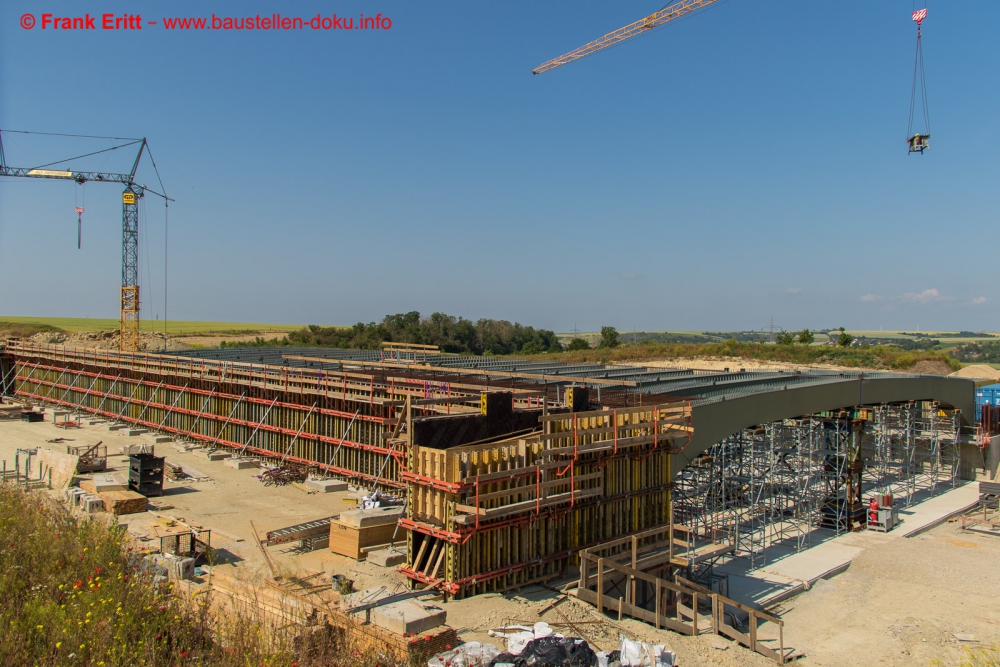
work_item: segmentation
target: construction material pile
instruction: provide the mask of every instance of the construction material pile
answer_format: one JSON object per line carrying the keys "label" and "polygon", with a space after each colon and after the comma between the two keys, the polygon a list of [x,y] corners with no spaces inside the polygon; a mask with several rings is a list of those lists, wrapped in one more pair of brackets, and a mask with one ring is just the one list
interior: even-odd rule
{"label": "construction material pile", "polygon": [[265,486],[283,486],[296,482],[300,483],[305,481],[309,473],[309,468],[303,465],[292,463],[287,463],[279,466],[267,469],[258,477],[263,482]]}

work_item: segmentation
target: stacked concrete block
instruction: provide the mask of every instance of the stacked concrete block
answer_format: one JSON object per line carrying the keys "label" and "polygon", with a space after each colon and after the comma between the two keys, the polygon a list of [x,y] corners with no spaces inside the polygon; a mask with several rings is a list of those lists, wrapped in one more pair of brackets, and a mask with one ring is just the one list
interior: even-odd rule
{"label": "stacked concrete block", "polygon": [[105,507],[104,502],[100,497],[88,495],[81,498],[81,507],[88,513],[95,513],[104,511]]}

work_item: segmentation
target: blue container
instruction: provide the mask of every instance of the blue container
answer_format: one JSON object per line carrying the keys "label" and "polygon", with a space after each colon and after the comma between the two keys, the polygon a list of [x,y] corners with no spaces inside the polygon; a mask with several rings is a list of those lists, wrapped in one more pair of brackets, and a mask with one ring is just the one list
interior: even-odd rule
{"label": "blue container", "polygon": [[1000,405],[1000,384],[994,384],[977,388],[975,392],[976,406],[976,422],[981,421],[981,409],[984,404],[988,404],[992,406]]}

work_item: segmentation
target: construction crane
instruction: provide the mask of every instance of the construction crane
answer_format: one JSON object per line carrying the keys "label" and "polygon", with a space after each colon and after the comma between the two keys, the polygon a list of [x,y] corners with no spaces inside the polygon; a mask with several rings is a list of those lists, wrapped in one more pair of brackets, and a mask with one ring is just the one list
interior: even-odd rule
{"label": "construction crane", "polygon": [[719,0],[681,0],[666,7],[642,19],[603,36],[561,56],[544,63],[533,70],[533,74],[540,74],[582,58],[604,49],[614,46],[629,39],[640,35],[693,12],[713,4]]}
{"label": "construction crane", "polygon": [[[104,139],[128,142],[113,147],[34,167],[15,167],[7,164],[3,148],[3,134],[5,130],[0,130],[0,176],[68,180],[81,184],[89,182],[104,182],[125,185],[122,195],[122,273],[120,297],[120,332],[119,349],[124,352],[138,352],[140,313],[139,259],[139,204],[147,192],[159,196],[167,203],[174,200],[168,197],[165,192],[159,192],[135,181],[136,173],[144,153],[148,154],[159,179],[159,175],[145,139],[125,139],[117,137],[84,137],[91,139]],[[64,170],[51,168],[75,160],[132,146],[138,146],[131,170],[127,173]],[[6,130],[10,133],[68,137],[83,137],[84,135],[27,132]],[[160,181],[161,191],[165,189]]]}
{"label": "construction crane", "polygon": [[[602,50],[619,44],[631,38],[639,36],[698,10],[718,2],[718,0],[682,0],[669,4],[660,10],[638,21],[634,22],[558,57],[541,64],[531,72],[536,75],[547,72]],[[922,153],[928,148],[930,135],[928,107],[921,38],[921,26],[927,15],[927,8],[912,12],[912,20],[917,23],[917,41],[913,85],[911,96],[910,117],[907,138],[910,153]],[[925,131],[913,133],[914,109],[919,95]]]}

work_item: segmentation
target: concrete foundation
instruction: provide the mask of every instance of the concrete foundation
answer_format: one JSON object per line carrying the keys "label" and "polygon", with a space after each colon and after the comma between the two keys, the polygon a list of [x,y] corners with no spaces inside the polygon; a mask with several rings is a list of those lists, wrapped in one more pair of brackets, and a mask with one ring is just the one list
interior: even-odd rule
{"label": "concrete foundation", "polygon": [[339,492],[348,490],[348,483],[343,481],[331,479],[310,479],[305,480],[304,485],[308,488],[323,493]]}
{"label": "concrete foundation", "polygon": [[110,431],[117,431],[122,430],[128,428],[128,425],[124,424],[115,424],[108,427],[109,432]]}
{"label": "concrete foundation", "polygon": [[158,444],[165,443],[171,443],[173,440],[173,438],[169,436],[158,436],[154,438],[154,442]]}
{"label": "concrete foundation", "polygon": [[131,429],[127,432],[129,436],[136,436],[145,434],[149,432],[148,429],[142,428],[137,429]]}
{"label": "concrete foundation", "polygon": [[232,457],[231,453],[226,452],[217,450],[210,452],[206,453],[207,458],[212,461],[218,461],[227,459]]}
{"label": "concrete foundation", "polygon": [[398,547],[382,549],[368,552],[367,557],[368,562],[384,567],[392,567],[406,562],[406,553],[405,546],[402,547]]}
{"label": "concrete foundation", "polygon": [[400,635],[405,634],[409,635],[423,632],[444,624],[446,620],[446,611],[440,607],[411,600],[406,600],[371,610],[371,619],[373,624]]}
{"label": "concrete foundation", "polygon": [[224,460],[224,465],[238,470],[254,468],[258,468],[260,466],[256,460],[230,457]]}

